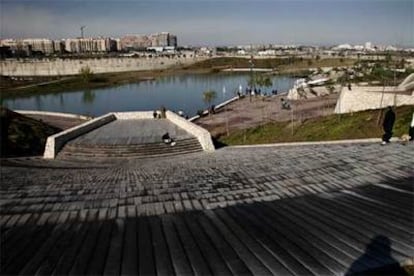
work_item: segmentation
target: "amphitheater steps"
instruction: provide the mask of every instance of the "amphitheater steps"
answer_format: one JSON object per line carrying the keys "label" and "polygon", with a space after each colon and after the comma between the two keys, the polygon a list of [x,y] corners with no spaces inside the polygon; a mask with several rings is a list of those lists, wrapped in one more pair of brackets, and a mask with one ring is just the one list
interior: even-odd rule
{"label": "amphitheater steps", "polygon": [[198,152],[202,151],[202,147],[196,138],[190,138],[188,139],[178,140],[174,146],[169,145],[162,142],[160,143],[138,144],[126,144],[122,145],[116,144],[95,144],[73,143],[69,143],[59,152],[58,157],[60,159],[83,158],[91,157],[104,158],[140,157],[150,157],[167,156]]}

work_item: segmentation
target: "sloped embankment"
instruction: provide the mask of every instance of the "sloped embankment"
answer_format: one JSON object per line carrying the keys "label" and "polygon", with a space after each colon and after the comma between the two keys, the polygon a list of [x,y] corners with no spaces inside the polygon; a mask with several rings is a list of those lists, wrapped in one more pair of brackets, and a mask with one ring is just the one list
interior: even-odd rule
{"label": "sloped embankment", "polygon": [[43,154],[44,149],[47,137],[61,131],[61,129],[51,126],[41,121],[30,118],[17,113],[3,107],[0,107],[1,145],[1,149],[0,153],[1,157],[20,156],[30,156]]}

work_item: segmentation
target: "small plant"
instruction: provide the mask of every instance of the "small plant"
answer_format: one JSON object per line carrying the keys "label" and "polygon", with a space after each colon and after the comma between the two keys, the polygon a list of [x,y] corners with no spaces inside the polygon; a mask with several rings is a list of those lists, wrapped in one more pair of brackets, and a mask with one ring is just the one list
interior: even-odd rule
{"label": "small plant", "polygon": [[93,72],[90,68],[89,66],[84,66],[86,67],[82,67],[79,71],[79,74],[82,79],[85,83],[88,83],[92,80],[93,76]]}

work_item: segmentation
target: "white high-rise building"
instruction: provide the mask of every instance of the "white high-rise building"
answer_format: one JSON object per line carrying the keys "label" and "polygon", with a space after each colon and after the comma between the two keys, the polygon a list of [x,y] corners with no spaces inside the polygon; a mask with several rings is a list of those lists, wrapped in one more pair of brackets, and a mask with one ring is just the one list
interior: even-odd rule
{"label": "white high-rise building", "polygon": [[108,38],[78,38],[74,39],[66,39],[65,42],[65,50],[69,52],[75,53],[96,52],[106,52],[111,50],[114,48],[112,39]]}

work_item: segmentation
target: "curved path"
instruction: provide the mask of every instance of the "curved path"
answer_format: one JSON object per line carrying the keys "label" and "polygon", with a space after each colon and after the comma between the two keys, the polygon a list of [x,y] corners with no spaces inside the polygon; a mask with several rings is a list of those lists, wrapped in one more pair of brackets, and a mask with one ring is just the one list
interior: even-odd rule
{"label": "curved path", "polygon": [[414,144],[405,145],[394,143],[384,147],[374,144],[356,144],[277,147],[225,148],[212,153],[198,153],[162,159],[89,160],[61,160],[15,159],[1,165],[1,238],[2,242],[1,269],[2,274],[24,273],[55,274],[103,274],[230,274],[329,275],[371,269],[397,262],[406,264],[412,262],[414,257],[414,173]]}

